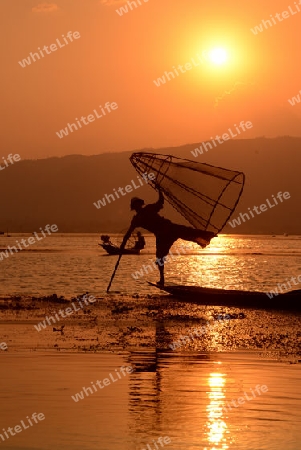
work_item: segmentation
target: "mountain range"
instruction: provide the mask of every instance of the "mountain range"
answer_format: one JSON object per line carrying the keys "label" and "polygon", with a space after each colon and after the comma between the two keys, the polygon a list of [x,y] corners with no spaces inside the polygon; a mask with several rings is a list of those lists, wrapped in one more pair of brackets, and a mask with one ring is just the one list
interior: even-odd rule
{"label": "mountain range", "polygon": [[[48,223],[57,225],[60,232],[124,232],[129,225],[132,215],[128,204],[132,196],[142,197],[147,202],[157,201],[157,193],[146,184],[139,183],[136,172],[129,161],[131,151],[121,153],[106,153],[90,156],[72,155],[33,160],[21,160],[0,171],[1,194],[0,199],[0,230],[8,230],[12,232],[34,232]],[[246,176],[245,189],[232,219],[263,203],[279,192],[290,192],[290,199],[233,228],[228,224],[222,232],[240,234],[301,234],[301,216],[300,211],[301,193],[300,186],[301,138],[285,136],[272,139],[262,137],[254,139],[231,140],[224,142],[196,157],[191,153],[202,143],[188,144],[180,147],[136,150],[172,155],[244,172]],[[119,198],[115,194],[119,187],[125,187],[134,181],[140,187]],[[161,213],[175,222],[181,222],[182,218],[168,205]],[[17,150],[22,159],[22,149]],[[105,198],[106,203],[97,203]]]}

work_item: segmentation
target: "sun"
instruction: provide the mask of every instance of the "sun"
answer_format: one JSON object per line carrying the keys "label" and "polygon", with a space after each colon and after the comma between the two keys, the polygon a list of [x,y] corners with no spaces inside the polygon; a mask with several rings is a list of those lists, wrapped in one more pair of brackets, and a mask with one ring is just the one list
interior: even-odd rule
{"label": "sun", "polygon": [[219,65],[223,64],[227,61],[228,57],[226,50],[222,48],[215,48],[211,50],[210,50],[208,55],[211,62],[217,65]]}

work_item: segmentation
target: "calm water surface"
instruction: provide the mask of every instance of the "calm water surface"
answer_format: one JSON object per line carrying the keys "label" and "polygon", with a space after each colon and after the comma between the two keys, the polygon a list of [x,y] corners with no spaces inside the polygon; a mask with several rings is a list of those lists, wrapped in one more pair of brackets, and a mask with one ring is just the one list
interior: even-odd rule
{"label": "calm water surface", "polygon": [[[172,247],[173,260],[166,264],[166,280],[173,282],[223,288],[259,290],[267,291],[295,276],[301,275],[301,237],[243,236],[221,235],[212,241],[211,245],[204,250],[194,244],[184,241],[179,241]],[[107,256],[99,245],[99,235],[94,234],[70,235],[54,235],[0,261],[0,295],[14,294],[23,295],[46,295],[54,293],[69,296],[90,292],[96,294],[103,294],[107,286],[117,260],[117,256]],[[111,290],[127,293],[147,293],[152,292],[145,281],[158,281],[158,275],[152,264],[155,259],[155,241],[153,237],[146,236],[147,246],[139,256],[131,255],[123,256]],[[16,239],[27,238],[31,235],[19,235],[15,234],[10,237],[0,236],[0,249],[16,244]],[[139,271],[138,279],[134,279],[132,275]],[[182,254],[177,256],[177,249]]]}
{"label": "calm water surface", "polygon": [[[123,353],[94,354],[28,351],[37,347],[40,338],[35,333],[31,345],[24,350],[21,344],[14,352],[0,352],[0,430],[15,426],[35,412],[45,414],[45,420],[18,434],[0,442],[3,449],[34,450],[66,449],[83,450],[157,450],[152,441],[168,435],[172,442],[163,449],[178,450],[224,450],[228,449],[249,450],[299,450],[301,438],[301,365],[269,360],[269,353],[263,358],[252,352],[214,353],[194,352],[162,352],[151,347],[144,347],[140,336],[142,351],[131,352],[126,346]],[[300,237],[238,236],[221,235],[205,250],[186,242],[178,242],[172,249],[174,255],[181,244],[185,246],[181,256],[175,256],[166,266],[166,279],[173,282],[225,288],[263,290],[274,289],[278,284],[301,274],[301,241]],[[0,295],[46,295],[54,293],[69,297],[87,292],[99,295],[104,293],[118,257],[106,256],[98,245],[99,235],[55,235],[0,261]],[[158,293],[148,287],[146,280],[156,281],[158,276],[151,264],[155,257],[155,242],[153,237],[147,236],[147,246],[140,256],[123,256],[112,289],[124,293]],[[133,373],[75,403],[71,397],[98,380],[102,380],[119,368],[130,364],[136,369]],[[0,236],[0,249],[13,244],[23,236],[14,235],[10,237]],[[2,324],[0,331],[8,340],[17,329],[8,324]],[[252,335],[252,327],[241,330],[241,340]],[[259,394],[255,390],[258,385],[265,385],[269,391]],[[273,341],[282,338],[273,335],[273,323],[268,323]],[[239,405],[237,399],[246,395],[251,399]],[[258,328],[266,326],[261,312]],[[222,409],[233,401],[238,405],[226,410]],[[142,275],[135,280],[132,275],[142,270]],[[65,336],[60,336],[60,345],[63,349]],[[115,324],[118,329],[118,316]],[[295,346],[299,338],[297,333]],[[70,326],[66,332],[71,333]]]}
{"label": "calm water surface", "polygon": [[[163,447],[172,450],[211,450],[230,449],[253,450],[299,450],[301,437],[301,395],[300,391],[301,367],[261,359],[255,354],[172,354],[147,351],[122,355],[92,354],[35,354],[1,355],[0,377],[1,383],[0,406],[1,428],[14,427],[34,412],[44,413],[45,420],[0,444],[6,449],[28,449],[51,450],[55,449],[98,450],[136,450],[154,448],[152,442],[162,436],[169,436],[171,443]],[[135,372],[75,403],[71,396],[99,380],[103,379],[123,365],[135,366]],[[226,404],[245,394],[252,399],[226,412],[222,410]],[[254,397],[252,393],[258,384],[267,386],[268,392]]]}

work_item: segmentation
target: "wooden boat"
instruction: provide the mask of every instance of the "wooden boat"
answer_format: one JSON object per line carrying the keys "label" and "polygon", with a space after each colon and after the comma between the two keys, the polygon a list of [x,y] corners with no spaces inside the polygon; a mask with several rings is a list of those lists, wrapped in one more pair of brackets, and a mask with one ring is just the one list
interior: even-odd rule
{"label": "wooden boat", "polygon": [[149,284],[167,292],[177,299],[187,302],[200,304],[201,305],[224,306],[246,308],[292,311],[297,311],[301,312],[301,290],[294,290],[269,298],[268,293],[253,291],[229,290],[206,288],[195,286],[187,286],[168,284],[161,286],[150,282]]}
{"label": "wooden boat", "polygon": [[[120,255],[120,247],[116,246],[112,244],[98,244],[110,255]],[[127,248],[122,251],[123,256],[124,255],[128,254],[135,255],[139,255],[140,253],[140,249],[131,248]]]}

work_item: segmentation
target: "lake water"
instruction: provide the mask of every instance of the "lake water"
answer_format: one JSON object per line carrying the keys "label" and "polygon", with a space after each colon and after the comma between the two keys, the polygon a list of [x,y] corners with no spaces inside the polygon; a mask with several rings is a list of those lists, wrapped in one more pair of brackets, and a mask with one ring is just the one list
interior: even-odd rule
{"label": "lake water", "polygon": [[[174,450],[219,450],[224,449],[251,450],[299,450],[301,437],[301,367],[260,358],[255,354],[182,354],[162,353],[150,350],[119,355],[99,354],[45,354],[31,353],[15,355],[1,354],[0,376],[1,384],[0,407],[1,429],[15,426],[35,412],[45,414],[44,420],[0,443],[4,449],[75,450],[157,450],[152,441],[168,436],[172,443],[159,448]],[[103,380],[121,366],[134,366],[134,372],[91,394],[76,402],[70,397],[99,380]],[[258,386],[266,385],[267,392],[257,394]],[[237,399],[243,396],[249,400],[238,406]],[[226,411],[222,408],[233,401],[231,410]]]}
{"label": "lake water", "polygon": [[[55,235],[0,261],[0,298],[12,295],[39,296],[54,293],[68,297],[88,292],[104,299],[89,317],[65,325],[65,334],[53,333],[52,327],[38,334],[33,325],[38,320],[32,311],[25,310],[23,319],[12,324],[5,310],[0,327],[0,342],[5,339],[10,344],[7,352],[0,350],[0,431],[0,448],[26,450],[156,450],[160,449],[181,450],[299,450],[301,437],[301,337],[299,316],[275,312],[246,311],[244,320],[233,320],[176,351],[167,351],[168,344],[219,310],[194,305],[180,306],[157,297],[153,299],[145,295],[159,292],[147,285],[146,280],[157,281],[158,275],[151,265],[155,258],[155,242],[153,237],[146,236],[147,248],[138,256],[123,256],[112,289],[118,295],[103,297],[117,259],[106,255],[98,245],[99,235]],[[180,283],[224,288],[261,290],[267,291],[301,273],[301,241],[300,237],[244,236],[220,235],[205,251],[191,243],[179,242],[172,249],[173,257],[166,265],[166,280]],[[128,365],[134,368],[133,372],[75,402],[71,397]],[[45,414],[44,420],[7,438],[3,432],[27,420],[34,412]],[[0,249],[13,244],[23,236],[14,235],[10,237],[0,236]],[[162,447],[156,440],[166,437],[172,441]],[[99,353],[92,353],[96,342],[100,345]],[[134,280],[133,274],[142,270],[142,275]],[[41,311],[40,321],[49,312]],[[138,298],[132,296],[133,292],[143,294]],[[122,306],[132,305],[123,312]]]}
{"label": "lake water", "polygon": [[[282,283],[294,276],[301,275],[301,240],[299,236],[286,237],[258,236],[237,236],[221,235],[217,238],[213,239],[211,245],[203,250],[195,244],[179,240],[172,248],[173,255],[170,262],[166,263],[166,281],[212,287],[267,291],[276,287],[278,283]],[[102,248],[98,246],[99,234],[54,235],[40,241],[26,249],[13,254],[0,262],[0,295],[48,295],[54,293],[69,296],[90,292],[96,295],[103,294],[107,286],[117,260],[117,256],[107,256]],[[147,293],[157,291],[148,286],[146,281],[158,281],[158,274],[153,265],[155,258],[155,239],[151,236],[146,236],[146,247],[139,256],[133,255],[123,256],[111,289],[125,293]],[[16,241],[31,235],[13,235],[10,237],[0,236],[0,249],[16,244]],[[141,273],[136,280],[133,275],[138,271]],[[115,236],[115,240],[120,243],[120,239]]]}

